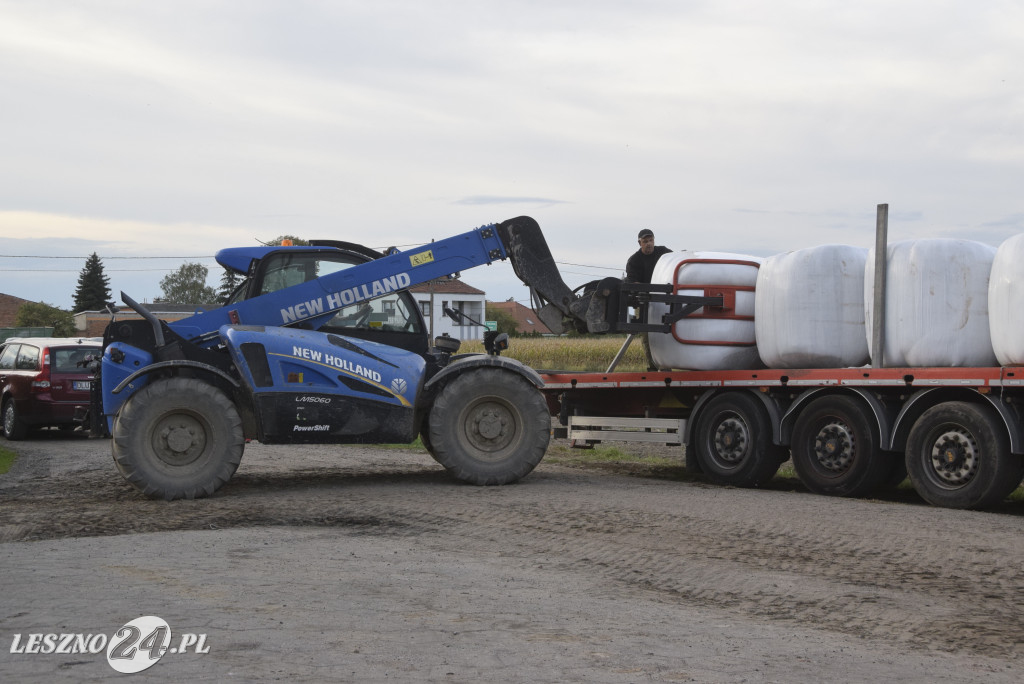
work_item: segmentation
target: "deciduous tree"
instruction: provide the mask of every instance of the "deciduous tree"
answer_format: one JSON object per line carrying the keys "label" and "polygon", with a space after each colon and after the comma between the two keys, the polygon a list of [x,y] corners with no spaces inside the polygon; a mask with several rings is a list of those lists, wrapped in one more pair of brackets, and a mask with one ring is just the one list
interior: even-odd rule
{"label": "deciduous tree", "polygon": [[187,262],[176,271],[166,276],[159,282],[163,295],[158,301],[180,304],[199,305],[217,303],[217,291],[213,288],[206,285],[206,280],[208,273],[208,267],[198,263]]}
{"label": "deciduous tree", "polygon": [[492,320],[497,322],[497,332],[512,335],[516,335],[518,331],[518,324],[514,316],[498,308],[487,305],[485,309],[487,320]]}
{"label": "deciduous tree", "polygon": [[72,337],[76,335],[76,330],[72,313],[44,302],[27,302],[19,307],[14,323],[16,327],[53,327],[53,337]]}

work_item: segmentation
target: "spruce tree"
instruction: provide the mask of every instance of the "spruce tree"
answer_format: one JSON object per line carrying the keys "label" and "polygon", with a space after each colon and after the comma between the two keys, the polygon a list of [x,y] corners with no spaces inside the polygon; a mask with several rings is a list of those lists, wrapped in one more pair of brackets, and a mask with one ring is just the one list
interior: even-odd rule
{"label": "spruce tree", "polygon": [[222,303],[227,303],[229,297],[240,284],[244,277],[235,271],[225,268],[221,279],[219,288],[217,292],[218,301]]}
{"label": "spruce tree", "polygon": [[85,265],[80,274],[74,297],[74,312],[91,311],[102,311],[111,297],[109,286],[109,278],[104,274],[102,262],[95,252],[86,261]]}

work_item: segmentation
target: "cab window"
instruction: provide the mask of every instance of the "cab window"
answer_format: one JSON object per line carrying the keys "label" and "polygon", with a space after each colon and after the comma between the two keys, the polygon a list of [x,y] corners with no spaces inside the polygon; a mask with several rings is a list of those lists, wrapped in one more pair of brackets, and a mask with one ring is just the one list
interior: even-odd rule
{"label": "cab window", "polygon": [[[321,331],[342,334],[356,330],[374,330],[396,332],[423,333],[420,318],[413,313],[414,301],[411,295],[406,292],[386,294],[373,300],[357,302],[343,308],[324,325],[320,327]],[[281,252],[266,257],[258,295],[263,295],[344,270],[365,262],[349,255],[324,253],[291,253]]]}
{"label": "cab window", "polygon": [[404,292],[390,294],[374,299],[353,304],[344,308],[325,325],[320,329],[326,332],[335,332],[343,334],[345,330],[366,329],[396,332],[421,332],[420,319],[411,312],[411,307],[415,306],[411,296]]}
{"label": "cab window", "polygon": [[268,257],[266,266],[263,273],[263,280],[258,294],[262,295],[309,281],[325,275],[351,267],[353,263],[341,261],[333,255],[279,253]]}

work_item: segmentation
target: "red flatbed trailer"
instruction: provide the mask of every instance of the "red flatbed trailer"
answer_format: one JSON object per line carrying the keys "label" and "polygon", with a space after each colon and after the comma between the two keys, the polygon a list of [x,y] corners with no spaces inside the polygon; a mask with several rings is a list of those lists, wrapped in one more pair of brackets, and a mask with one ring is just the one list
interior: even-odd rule
{"label": "red flatbed trailer", "polygon": [[550,412],[563,424],[555,436],[591,442],[616,440],[657,442],[685,445],[687,467],[702,472],[713,483],[755,488],[766,483],[790,456],[799,479],[812,491],[826,495],[865,496],[900,483],[907,475],[922,498],[936,505],[957,508],[986,508],[997,504],[1019,486],[1024,475],[1024,366],[961,368],[937,367],[618,372],[541,371]]}

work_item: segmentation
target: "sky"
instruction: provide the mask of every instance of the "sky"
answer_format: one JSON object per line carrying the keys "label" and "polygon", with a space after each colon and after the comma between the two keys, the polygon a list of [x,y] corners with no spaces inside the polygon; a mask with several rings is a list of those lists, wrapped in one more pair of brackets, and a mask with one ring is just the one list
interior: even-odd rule
{"label": "sky", "polygon": [[[0,0],[0,292],[70,309],[79,275],[90,253],[100,255],[115,299],[121,290],[140,302],[161,297],[160,280],[187,261],[209,266],[208,284],[217,288],[222,271],[212,257],[221,248],[255,245],[285,234],[407,248],[521,215],[537,218],[570,288],[602,276],[620,276],[642,227],[673,250],[721,251],[764,256],[822,244],[874,245],[876,205],[889,204],[889,242],[940,236],[999,243],[1024,229],[1024,8],[1019,1],[904,0],[571,0],[358,0],[178,0],[174,2]],[[528,301],[528,293],[506,261],[462,272],[463,281],[487,292],[488,299]]]}

